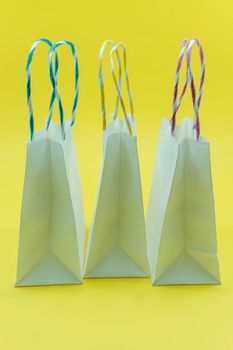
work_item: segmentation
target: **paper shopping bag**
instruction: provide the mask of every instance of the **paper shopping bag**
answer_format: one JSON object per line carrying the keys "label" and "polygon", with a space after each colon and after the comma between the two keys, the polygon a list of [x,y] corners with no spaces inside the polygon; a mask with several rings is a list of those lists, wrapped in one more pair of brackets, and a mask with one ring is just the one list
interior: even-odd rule
{"label": "paper shopping bag", "polygon": [[[177,68],[174,94],[173,111],[171,122],[163,119],[159,137],[155,168],[150,195],[146,222],[148,238],[148,255],[153,285],[182,284],[220,284],[220,278],[217,251],[214,202],[210,160],[210,147],[208,141],[200,135],[199,111],[205,74],[204,57],[202,47],[197,39],[192,39],[189,44],[188,41],[183,41]],[[185,92],[188,81],[190,82],[194,111],[194,122],[186,117],[180,125],[176,125],[176,114]],[[198,46],[200,51],[201,67],[202,71],[199,92],[197,96],[191,66],[191,57],[192,49],[195,42]],[[187,74],[183,90],[177,103],[177,94],[180,69],[185,50],[187,61]]]}
{"label": "paper shopping bag", "polygon": [[[27,70],[27,95],[31,136],[27,146],[26,169],[22,204],[17,273],[17,286],[60,284],[78,284],[82,282],[83,266],[84,236],[85,230],[81,187],[75,152],[75,148],[72,137],[72,127],[74,123],[78,96],[78,64],[75,47],[72,43],[63,41],[52,45],[47,39],[41,39],[34,43],[28,57]],[[50,76],[53,86],[53,90],[48,117],[45,129],[35,132],[31,95],[31,79],[30,74],[31,62],[36,46],[42,41],[48,43],[51,48],[49,53],[50,67]],[[65,122],[62,104],[57,87],[57,71],[58,65],[56,48],[64,43],[71,47],[75,63],[75,95],[71,119]],[[60,126],[55,125],[51,119],[55,96],[58,101],[60,114]],[[52,67],[52,57],[55,51],[55,68]]]}
{"label": "paper shopping bag", "polygon": [[127,114],[124,102],[121,95],[121,75],[117,81],[114,71],[113,59],[111,58],[111,67],[118,94],[124,113],[125,118],[122,120],[117,117],[118,107],[118,99],[116,104],[116,108],[110,119],[109,123],[106,125],[106,115],[103,80],[102,61],[104,50],[109,41],[106,41],[103,45],[100,51],[100,70],[99,74],[100,80],[102,108],[103,122],[103,149],[104,147],[103,161],[98,188],[96,204],[94,211],[88,239],[86,263],[85,266],[85,277],[142,277],[148,275],[148,265],[146,253],[146,240],[144,216],[142,195],[135,123],[132,101],[132,97],[130,92],[127,71],[125,46],[121,44],[114,46],[111,51],[111,57],[115,51],[118,55],[119,75],[121,74],[121,62],[119,65],[119,57],[118,50],[122,47],[124,58],[124,73],[127,85],[131,109],[131,113]]}

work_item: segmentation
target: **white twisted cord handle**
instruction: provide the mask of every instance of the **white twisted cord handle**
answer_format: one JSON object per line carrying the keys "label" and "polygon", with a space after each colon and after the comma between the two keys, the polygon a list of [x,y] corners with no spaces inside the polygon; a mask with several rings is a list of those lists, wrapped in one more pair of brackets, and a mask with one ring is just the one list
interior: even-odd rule
{"label": "white twisted cord handle", "polygon": [[[102,116],[103,122],[103,128],[105,131],[107,122],[106,121],[106,109],[105,98],[104,83],[103,64],[103,57],[107,46],[110,45],[114,48],[115,44],[112,40],[105,40],[100,49],[99,56],[99,80],[101,99]],[[121,62],[119,54],[117,53],[118,66],[119,72],[119,76],[118,78],[119,84],[121,87],[121,77],[122,75]],[[119,108],[120,99],[118,93],[117,95],[116,104],[115,109],[113,113],[113,118],[115,119],[117,115]]]}
{"label": "white twisted cord handle", "polygon": [[122,49],[123,57],[124,75],[126,83],[128,97],[130,108],[130,114],[133,119],[134,117],[134,109],[133,104],[132,93],[130,87],[129,79],[128,74],[127,60],[126,51],[126,46],[121,41],[119,44],[115,45],[112,49],[110,53],[110,66],[112,73],[113,79],[116,86],[117,91],[123,111],[124,115],[130,135],[132,135],[132,129],[129,120],[128,115],[123,98],[122,99],[121,87],[118,81],[117,81],[114,69],[114,66],[113,55],[115,51],[117,54],[120,47]]}

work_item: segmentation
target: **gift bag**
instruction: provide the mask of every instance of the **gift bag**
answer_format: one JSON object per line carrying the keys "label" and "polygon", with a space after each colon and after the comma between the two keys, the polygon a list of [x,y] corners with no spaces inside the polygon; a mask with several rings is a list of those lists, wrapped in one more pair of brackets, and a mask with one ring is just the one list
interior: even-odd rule
{"label": "gift bag", "polygon": [[[97,194],[96,205],[94,211],[88,239],[86,263],[85,266],[85,277],[142,277],[148,275],[148,265],[146,253],[146,238],[143,205],[137,145],[136,128],[126,62],[126,52],[125,46],[121,43],[113,47],[110,54],[111,69],[118,96],[115,111],[111,114],[110,121],[106,124],[106,114],[102,64],[102,60],[105,48],[109,43],[114,46],[113,42],[107,41],[103,45],[100,51],[100,67],[99,74],[101,93],[103,124],[103,161]],[[130,105],[130,113],[126,112],[125,102],[123,100],[121,92],[121,63],[119,49],[123,51],[124,72]],[[113,56],[115,52],[117,54],[119,69],[119,79],[117,79],[115,74]],[[118,118],[118,102],[119,100],[124,113],[124,119]]]}
{"label": "gift bag", "polygon": [[[78,63],[75,46],[71,42],[65,41],[59,42],[52,46],[51,42],[46,39],[40,39],[34,43],[29,54],[27,65],[27,99],[29,112],[30,136],[27,147],[26,169],[22,205],[19,244],[17,276],[16,286],[59,284],[79,284],[82,280],[85,230],[81,186],[72,134],[78,98]],[[40,42],[44,42],[50,45],[49,57],[50,67],[50,77],[53,89],[46,126],[42,131],[34,132],[34,116],[32,107],[31,86],[31,63],[35,49]],[[57,87],[57,80],[58,62],[56,50],[62,44],[69,45],[72,51],[75,69],[75,94],[71,118],[65,122],[61,99]],[[52,113],[55,100],[59,102],[60,126],[55,125],[51,120]],[[55,54],[54,64],[52,59]]]}
{"label": "gift bag", "polygon": [[[153,285],[180,284],[220,284],[220,277],[217,250],[214,202],[210,160],[210,147],[208,141],[200,135],[199,111],[205,74],[205,68],[203,50],[198,40],[194,39],[189,42],[185,40],[182,45],[177,68],[174,94],[173,111],[171,121],[163,119],[159,137],[155,168],[153,176],[146,221],[148,240],[148,256]],[[194,122],[186,116],[180,125],[176,125],[176,115],[186,89],[188,82],[190,82],[194,112]],[[201,76],[198,94],[195,86],[191,64],[192,49],[195,42],[199,48],[201,64]],[[177,103],[177,96],[180,70],[184,53],[186,52],[187,72],[185,83],[180,98]]]}

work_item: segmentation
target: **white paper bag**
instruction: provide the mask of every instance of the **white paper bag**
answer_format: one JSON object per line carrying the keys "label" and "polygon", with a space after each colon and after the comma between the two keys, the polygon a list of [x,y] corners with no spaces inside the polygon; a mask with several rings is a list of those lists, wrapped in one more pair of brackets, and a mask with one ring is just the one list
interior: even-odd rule
{"label": "white paper bag", "polygon": [[[199,111],[205,72],[203,51],[198,40],[194,39],[189,42],[183,41],[177,69],[172,118],[170,122],[164,118],[160,132],[155,167],[150,195],[146,222],[148,238],[148,255],[153,285],[178,284],[220,284],[220,278],[217,251],[214,202],[210,161],[210,150],[208,141],[200,136]],[[188,77],[190,82],[194,107],[194,122],[186,117],[180,125],[176,125],[176,113],[183,97],[188,81]],[[190,63],[192,49],[195,42],[199,46],[202,72],[199,92],[197,97]],[[180,69],[183,56],[187,45],[187,69],[188,73],[180,99],[176,103]]]}
{"label": "white paper bag", "polygon": [[[116,109],[107,125],[105,117],[106,112],[105,107],[103,84],[102,57],[106,46],[111,41],[107,41],[103,45],[100,52],[100,80],[103,120],[104,127],[103,136],[104,154],[97,195],[96,205],[94,210],[93,217],[88,239],[87,253],[85,271],[85,277],[142,277],[148,275],[148,265],[146,253],[146,238],[143,205],[136,135],[135,122],[133,111],[132,99],[129,87],[129,82],[127,73],[125,48],[123,44],[116,45],[111,51],[110,58],[115,51],[118,55],[119,73],[119,81],[117,81],[114,71],[113,61],[111,58],[111,66],[115,83],[118,91],[118,95],[125,115],[125,119],[121,120],[116,116],[118,109],[118,100],[116,105]],[[130,100],[131,114],[126,114],[125,106],[121,96],[121,67],[119,63],[119,58],[118,49],[122,47],[124,58],[124,71]]]}
{"label": "white paper bag", "polygon": [[[17,274],[16,286],[59,284],[81,284],[83,272],[84,239],[85,231],[81,186],[72,136],[72,132],[78,95],[78,65],[75,47],[72,43],[63,41],[53,45],[46,39],[41,39],[34,43],[29,55],[27,67],[27,89],[31,137],[27,146],[26,169],[22,205]],[[42,40],[51,46],[49,54],[51,80],[53,84],[53,91],[46,128],[34,133],[34,121],[31,100],[30,67],[35,48]],[[55,56],[55,69],[52,68],[52,56],[57,47],[63,44],[67,44],[71,47],[75,63],[75,98],[71,117],[68,121],[64,122],[62,103],[56,85],[56,78],[58,65],[56,52]],[[55,94],[59,103],[61,126],[55,125],[51,120]]]}

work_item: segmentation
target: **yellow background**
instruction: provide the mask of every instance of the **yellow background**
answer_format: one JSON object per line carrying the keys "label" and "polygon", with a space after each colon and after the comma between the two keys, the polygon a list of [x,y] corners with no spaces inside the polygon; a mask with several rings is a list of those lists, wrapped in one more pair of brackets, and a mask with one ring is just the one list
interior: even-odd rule
{"label": "yellow background", "polygon": [[[0,350],[95,349],[233,349],[233,344],[233,222],[232,218],[233,200],[233,85],[233,0],[206,0],[184,1],[163,0],[71,1],[2,1],[0,15],[1,46],[0,51]],[[204,48],[206,63],[206,79],[200,115],[202,135],[210,140],[217,220],[219,251],[223,286],[193,286],[151,287],[149,279],[122,279],[88,280],[81,286],[67,286],[14,288],[20,212],[25,165],[26,145],[29,134],[25,87],[25,67],[27,55],[33,41],[41,37],[46,37],[53,41],[68,39],[76,43],[80,64],[80,96],[74,134],[77,147],[84,194],[86,221],[89,227],[102,157],[102,125],[100,108],[98,78],[98,53],[101,43],[106,39],[125,42],[128,50],[129,71],[134,99],[144,200],[146,208],[158,135],[162,115],[170,118],[175,70],[181,39],[195,37],[200,39]],[[43,47],[36,53],[33,65],[33,98],[37,128],[42,128],[47,112],[50,88],[47,70],[47,48]],[[63,83],[61,89],[66,115],[69,116],[72,98],[72,65],[66,47],[59,50],[61,58],[59,78]],[[179,113],[179,120],[186,114],[192,114],[189,92]],[[109,106],[112,100],[113,93],[109,84]],[[197,74],[198,63],[195,59],[195,70]]]}

